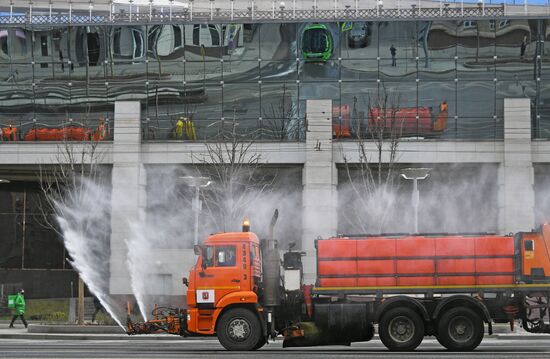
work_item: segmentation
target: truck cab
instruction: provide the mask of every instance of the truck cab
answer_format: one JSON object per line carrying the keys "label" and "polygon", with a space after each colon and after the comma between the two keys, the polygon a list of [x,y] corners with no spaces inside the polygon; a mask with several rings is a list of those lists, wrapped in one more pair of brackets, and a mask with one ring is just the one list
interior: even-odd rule
{"label": "truck cab", "polygon": [[[253,232],[233,232],[216,234],[209,236],[203,245],[195,247],[195,251],[198,256],[197,262],[190,272],[187,299],[188,310],[187,325],[189,332],[205,335],[214,335],[217,331],[217,327],[221,315],[233,309],[244,308],[257,316],[258,298],[258,290],[261,274],[261,267],[260,246],[258,237]],[[231,328],[240,333],[248,329],[242,326]]]}

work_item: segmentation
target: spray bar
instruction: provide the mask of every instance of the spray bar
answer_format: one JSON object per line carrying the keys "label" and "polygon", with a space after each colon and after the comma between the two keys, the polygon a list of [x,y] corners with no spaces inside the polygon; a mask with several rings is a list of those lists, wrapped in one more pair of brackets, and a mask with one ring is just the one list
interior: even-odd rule
{"label": "spray bar", "polygon": [[159,307],[155,304],[152,314],[154,319],[144,322],[132,322],[130,314],[131,312],[131,307],[130,303],[127,303],[127,335],[154,334],[163,333],[184,336],[188,336],[187,327],[187,310],[185,309],[163,307]]}

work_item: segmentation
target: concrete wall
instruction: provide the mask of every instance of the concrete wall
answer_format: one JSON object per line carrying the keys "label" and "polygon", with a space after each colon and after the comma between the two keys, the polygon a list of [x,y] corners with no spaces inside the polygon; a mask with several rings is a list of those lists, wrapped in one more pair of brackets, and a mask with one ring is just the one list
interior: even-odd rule
{"label": "concrete wall", "polygon": [[306,108],[307,129],[304,167],[303,172],[302,216],[303,220],[302,237],[302,250],[306,250],[306,255],[303,259],[304,263],[305,282],[309,284],[314,283],[316,266],[314,240],[316,238],[325,238],[336,234],[337,226],[337,218],[336,214],[337,206],[337,169],[333,158],[332,139],[332,100],[308,100]]}
{"label": "concrete wall", "polygon": [[110,290],[111,294],[127,294],[131,293],[130,277],[127,266],[127,242],[131,234],[130,224],[144,218],[145,195],[144,186],[146,178],[141,159],[140,108],[139,102],[116,102],[115,107],[115,119],[113,149],[111,229]]}
{"label": "concrete wall", "polygon": [[504,157],[499,169],[499,233],[512,233],[520,231],[528,231],[535,227],[535,210],[534,177],[533,160],[531,142],[531,122],[530,99],[526,98],[514,99],[504,99]]}
{"label": "concrete wall", "polygon": [[[127,257],[128,251],[127,244],[131,244],[133,234],[131,226],[136,223],[146,223],[147,191],[147,174],[142,160],[140,118],[140,103],[128,101],[115,103],[115,115],[114,138],[112,152],[113,163],[112,176],[112,202],[111,223],[110,294],[132,294],[132,289]],[[188,264],[194,262],[195,257],[192,249],[174,249],[161,248],[149,250],[146,258],[139,259],[149,276],[151,283],[150,288],[162,288],[163,295],[185,295],[181,279],[188,274]],[[159,283],[161,277],[169,283]]]}

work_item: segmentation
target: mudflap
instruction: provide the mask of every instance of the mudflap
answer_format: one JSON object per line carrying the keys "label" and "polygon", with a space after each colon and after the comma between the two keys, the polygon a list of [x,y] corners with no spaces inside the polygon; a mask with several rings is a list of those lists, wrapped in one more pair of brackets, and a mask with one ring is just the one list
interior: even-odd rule
{"label": "mudflap", "polygon": [[179,315],[180,331],[179,335],[183,337],[185,337],[189,335],[187,323],[187,309],[182,309]]}

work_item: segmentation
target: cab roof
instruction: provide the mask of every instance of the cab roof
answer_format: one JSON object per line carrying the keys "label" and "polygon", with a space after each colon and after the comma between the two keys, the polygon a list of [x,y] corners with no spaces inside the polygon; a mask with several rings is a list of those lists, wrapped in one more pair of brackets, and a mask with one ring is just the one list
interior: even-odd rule
{"label": "cab roof", "polygon": [[259,240],[256,234],[252,232],[227,232],[223,233],[219,233],[208,236],[204,244],[212,244],[218,242],[238,241],[239,242],[253,242],[259,244]]}

